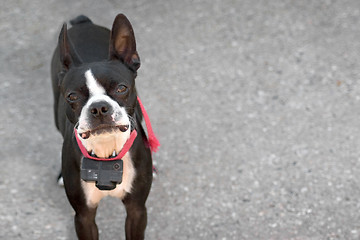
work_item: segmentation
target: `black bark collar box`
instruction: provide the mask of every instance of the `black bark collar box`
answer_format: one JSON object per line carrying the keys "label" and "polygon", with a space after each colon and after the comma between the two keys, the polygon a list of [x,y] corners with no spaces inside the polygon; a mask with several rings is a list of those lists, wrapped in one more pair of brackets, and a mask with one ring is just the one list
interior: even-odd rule
{"label": "black bark collar box", "polygon": [[85,181],[96,181],[96,187],[102,190],[111,190],[115,188],[118,183],[119,185],[122,181],[123,169],[123,161],[121,160],[103,161],[99,161],[83,157],[81,163],[81,178]]}

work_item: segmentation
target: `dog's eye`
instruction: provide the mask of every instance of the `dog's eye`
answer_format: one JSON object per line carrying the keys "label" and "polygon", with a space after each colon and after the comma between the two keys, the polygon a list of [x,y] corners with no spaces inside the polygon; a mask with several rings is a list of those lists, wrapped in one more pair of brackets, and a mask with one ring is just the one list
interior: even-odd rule
{"label": "dog's eye", "polygon": [[125,85],[119,85],[116,91],[118,93],[126,93],[128,89]]}
{"label": "dog's eye", "polygon": [[67,96],[67,100],[71,102],[75,102],[74,101],[78,100],[78,96],[74,93],[69,93]]}

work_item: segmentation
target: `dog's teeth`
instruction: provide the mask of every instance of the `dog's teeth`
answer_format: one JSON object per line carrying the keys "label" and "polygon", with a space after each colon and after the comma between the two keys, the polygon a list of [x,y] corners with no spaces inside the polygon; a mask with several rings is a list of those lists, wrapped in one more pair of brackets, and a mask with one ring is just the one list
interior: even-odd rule
{"label": "dog's teeth", "polygon": [[96,156],[93,150],[92,149],[91,156],[95,157]]}
{"label": "dog's teeth", "polygon": [[112,157],[116,157],[116,151],[114,150],[112,154]]}

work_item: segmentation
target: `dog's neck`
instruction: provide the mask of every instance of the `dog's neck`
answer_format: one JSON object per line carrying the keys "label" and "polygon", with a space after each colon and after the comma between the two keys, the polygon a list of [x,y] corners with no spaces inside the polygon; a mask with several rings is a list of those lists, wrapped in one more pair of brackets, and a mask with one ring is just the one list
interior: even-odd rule
{"label": "dog's neck", "polygon": [[123,133],[119,131],[115,131],[117,132],[105,133],[98,135],[92,136],[82,142],[88,152],[92,152],[93,151],[97,157],[102,158],[107,158],[113,154],[113,153],[115,149],[116,155],[120,152],[128,138],[130,137],[130,131]]}

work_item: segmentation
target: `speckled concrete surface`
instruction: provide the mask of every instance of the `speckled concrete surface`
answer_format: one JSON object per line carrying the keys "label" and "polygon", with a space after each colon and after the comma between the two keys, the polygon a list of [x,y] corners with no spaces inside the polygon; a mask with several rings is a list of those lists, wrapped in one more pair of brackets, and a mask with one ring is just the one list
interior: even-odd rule
{"label": "speckled concrete surface", "polygon": [[[49,69],[51,56],[62,23],[80,14],[87,14],[96,23],[109,27],[118,12],[125,13],[133,24],[142,63],[137,81],[139,92],[152,120],[153,126],[162,144],[160,151],[154,155],[159,171],[147,204],[149,215],[146,239],[302,239],[360,239],[360,152],[359,148],[360,88],[360,4],[357,0],[299,1],[219,1],[143,1],[108,1],[3,0],[0,10],[0,153],[0,239],[75,239],[73,212],[66,199],[63,188],[58,188],[55,181],[60,165],[61,136],[56,132],[53,122]],[[109,198],[101,202],[97,218],[101,239],[124,239],[124,209],[120,201]]]}

